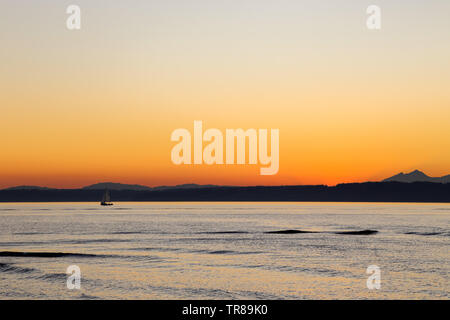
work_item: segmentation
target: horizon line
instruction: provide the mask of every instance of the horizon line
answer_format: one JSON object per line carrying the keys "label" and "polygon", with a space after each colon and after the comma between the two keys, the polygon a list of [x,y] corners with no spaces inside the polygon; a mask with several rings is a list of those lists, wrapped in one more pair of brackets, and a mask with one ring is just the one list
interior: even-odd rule
{"label": "horizon line", "polygon": [[71,190],[76,190],[85,188],[93,186],[100,184],[118,184],[131,186],[142,187],[152,189],[164,187],[170,188],[174,188],[180,186],[184,186],[193,185],[203,187],[201,186],[226,187],[272,187],[295,186],[324,186],[331,187],[336,186],[342,184],[356,184],[360,183],[381,182],[386,182],[385,180],[398,176],[405,175],[409,175],[415,173],[422,174],[429,178],[441,178],[450,176],[450,174],[437,177],[433,177],[429,176],[422,171],[417,169],[406,173],[403,171],[388,177],[384,179],[375,181],[371,180],[356,182],[341,182],[334,184],[327,184],[323,183],[315,184],[270,184],[266,185],[262,184],[258,185],[257,184],[249,185],[237,185],[217,184],[213,184],[209,183],[203,184],[193,182],[189,182],[172,185],[162,185],[150,186],[142,184],[134,183],[127,183],[107,181],[102,181],[75,187],[63,188],[65,187],[53,187],[38,185],[27,185],[29,184],[15,185],[7,186],[0,189],[1,190],[5,190],[15,188],[37,188],[48,189]]}

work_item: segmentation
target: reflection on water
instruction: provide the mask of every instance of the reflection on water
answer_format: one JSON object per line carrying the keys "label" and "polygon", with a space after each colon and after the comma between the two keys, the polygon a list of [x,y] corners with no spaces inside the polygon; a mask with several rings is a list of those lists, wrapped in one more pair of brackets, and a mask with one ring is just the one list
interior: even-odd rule
{"label": "reflection on water", "polygon": [[[121,203],[105,208],[92,203],[56,203],[0,204],[0,298],[7,299],[29,298],[34,299],[255,299],[446,299],[450,298],[449,275],[450,204],[309,203]],[[67,290],[65,269],[70,265],[79,265],[82,274],[81,290]],[[368,265],[378,265],[381,269],[381,290],[369,290],[366,285]]]}

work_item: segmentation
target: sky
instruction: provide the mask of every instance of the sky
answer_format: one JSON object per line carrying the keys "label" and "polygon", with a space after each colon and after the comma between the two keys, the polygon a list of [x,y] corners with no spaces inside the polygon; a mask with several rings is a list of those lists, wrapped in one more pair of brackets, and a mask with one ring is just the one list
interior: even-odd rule
{"label": "sky", "polygon": [[[105,181],[142,184],[151,186],[190,183],[234,185],[323,184],[380,180],[397,173],[419,169],[432,176],[450,174],[450,1],[438,0],[365,1],[361,0],[292,1],[244,0],[235,1],[195,0],[142,1],[90,0],[51,1],[2,0],[0,4],[0,188],[19,185],[35,185],[69,188]],[[173,130],[183,127],[193,132],[193,120],[202,120],[204,128],[280,129],[279,172],[274,176],[260,176],[260,165],[174,165],[171,161],[171,150],[176,144],[169,139]],[[66,7],[76,3],[81,9],[81,30],[66,29]],[[381,7],[381,30],[368,30],[366,9],[371,3]]]}

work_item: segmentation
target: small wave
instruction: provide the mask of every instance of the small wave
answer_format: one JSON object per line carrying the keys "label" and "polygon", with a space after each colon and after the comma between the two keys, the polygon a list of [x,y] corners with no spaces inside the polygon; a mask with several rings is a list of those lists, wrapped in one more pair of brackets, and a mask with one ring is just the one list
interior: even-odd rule
{"label": "small wave", "polygon": [[11,264],[5,263],[0,263],[0,272],[9,272],[25,274],[28,273],[36,271],[34,270],[36,269],[29,268],[17,267]]}
{"label": "small wave", "polygon": [[214,231],[216,232],[213,231],[209,232],[199,232],[195,234],[247,234],[250,232],[244,231]]}
{"label": "small wave", "polygon": [[259,254],[264,252],[256,251],[241,251],[223,250],[216,250],[214,251],[208,251],[205,253],[214,254],[231,254],[235,255],[252,254]]}
{"label": "small wave", "polygon": [[65,257],[69,256],[76,257],[96,257],[100,255],[89,254],[75,253],[53,252],[23,252],[3,251],[1,252],[0,253],[0,257],[35,257],[50,258]]}
{"label": "small wave", "polygon": [[37,279],[46,280],[66,280],[67,276],[67,274],[61,273],[48,273],[50,274],[46,274],[36,277]]}
{"label": "small wave", "polygon": [[369,235],[378,233],[378,231],[377,230],[373,230],[367,229],[367,230],[349,231],[334,232],[335,234],[352,235]]}
{"label": "small wave", "polygon": [[52,233],[36,232],[17,232],[13,234],[16,235],[37,235],[52,234]]}
{"label": "small wave", "polygon": [[99,297],[90,295],[83,294],[82,293],[78,299],[87,300],[95,300],[100,299]]}
{"label": "small wave", "polygon": [[127,250],[136,251],[155,251],[168,252],[177,251],[181,251],[184,249],[178,248],[172,248],[154,247],[140,247],[136,248],[131,248]]}
{"label": "small wave", "polygon": [[446,234],[443,232],[407,232],[404,234],[411,235],[419,235],[428,236],[439,235]]}
{"label": "small wave", "polygon": [[346,231],[331,232],[327,231],[325,231],[321,232],[317,231],[299,230],[288,229],[288,230],[269,231],[264,233],[271,234],[296,234],[317,233],[330,233],[346,235],[369,235],[374,234],[379,232],[376,230],[371,230],[367,229],[367,230]]}
{"label": "small wave", "polygon": [[19,241],[17,242],[0,242],[0,246],[2,247],[9,246],[19,246],[36,245],[45,245],[46,243],[47,242],[37,241]]}
{"label": "small wave", "polygon": [[118,235],[123,234],[125,235],[130,234],[144,234],[147,232],[143,231],[129,231],[131,232],[125,231],[120,231],[116,232],[112,232],[108,234],[114,234]]}
{"label": "small wave", "polygon": [[316,231],[312,231],[298,230],[294,230],[288,229],[290,230],[286,230],[270,231],[264,233],[271,234],[293,234],[310,233],[317,233]]}
{"label": "small wave", "polygon": [[205,237],[203,238],[178,238],[171,241],[175,241],[177,242],[196,241],[205,241],[209,242],[214,241],[222,242],[225,241],[247,241],[250,239],[248,238],[225,238],[221,237],[213,238]]}
{"label": "small wave", "polygon": [[79,240],[68,240],[60,241],[60,243],[79,244],[97,243],[101,243],[120,242],[129,242],[134,240],[128,239],[81,239]]}
{"label": "small wave", "polygon": [[172,252],[180,252],[193,253],[214,254],[260,254],[264,252],[258,251],[243,251],[221,250],[193,250],[181,248],[172,248],[152,247],[146,247],[142,248],[132,248],[128,250],[143,251],[151,251]]}
{"label": "small wave", "polygon": [[218,250],[214,251],[210,251],[207,253],[212,254],[231,254],[235,253],[235,251],[227,250]]}
{"label": "small wave", "polygon": [[81,244],[100,243],[123,242],[129,242],[134,241],[131,239],[75,239],[71,240],[59,240],[37,241],[28,241],[6,242],[0,242],[0,246],[16,246],[37,245],[44,245],[56,243],[63,244]]}

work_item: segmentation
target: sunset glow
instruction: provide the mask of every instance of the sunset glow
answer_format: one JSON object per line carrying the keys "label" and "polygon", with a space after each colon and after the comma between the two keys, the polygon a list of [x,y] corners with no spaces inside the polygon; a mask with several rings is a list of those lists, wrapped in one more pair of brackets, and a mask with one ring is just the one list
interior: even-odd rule
{"label": "sunset glow", "polygon": [[[340,8],[311,1],[222,1],[192,1],[189,6],[183,1],[135,1],[134,7],[125,7],[119,1],[94,1],[81,0],[77,3],[83,8],[83,23],[80,31],[68,31],[65,27],[65,4],[55,5],[53,1],[3,1],[0,8],[7,18],[0,20],[1,47],[0,98],[0,188],[18,185],[35,185],[69,188],[105,181],[142,184],[150,186],[189,183],[231,185],[334,184],[348,182],[380,180],[397,173],[419,169],[432,176],[450,174],[450,1],[428,1],[426,9],[419,1],[400,2],[378,1],[384,8],[383,29],[374,33],[365,27],[365,3],[354,0]],[[176,166],[171,161],[171,132],[178,127],[193,130],[193,120],[202,120],[205,128],[279,129],[280,160],[278,175],[264,176],[259,174],[260,165],[206,165]]]}

